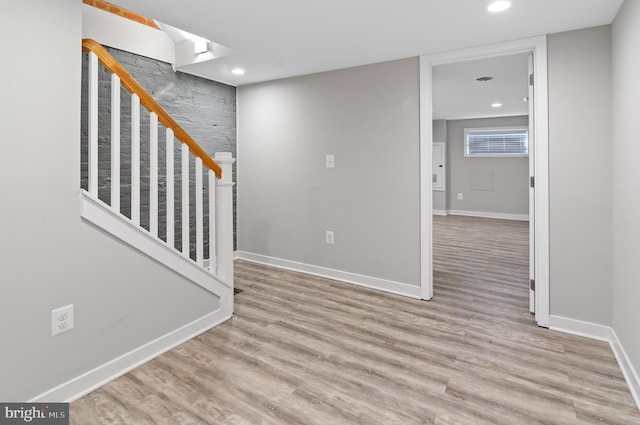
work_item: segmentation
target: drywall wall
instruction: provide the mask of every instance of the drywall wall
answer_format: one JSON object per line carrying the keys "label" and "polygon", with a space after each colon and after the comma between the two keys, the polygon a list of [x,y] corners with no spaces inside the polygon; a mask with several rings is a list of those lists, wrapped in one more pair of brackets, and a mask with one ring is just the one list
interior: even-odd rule
{"label": "drywall wall", "polygon": [[640,180],[640,168],[637,163],[640,156],[640,144],[638,144],[638,113],[640,109],[640,57],[637,52],[640,41],[640,2],[627,0],[623,5],[612,27],[613,99],[613,128],[612,197],[612,256],[613,260],[612,287],[612,325],[624,347],[636,372],[640,371],[640,341],[638,330],[640,319],[640,287],[638,275],[638,255],[640,243],[640,192],[638,188]]}
{"label": "drywall wall", "polygon": [[[0,297],[0,321],[11,326],[4,326],[0,332],[0,401],[27,400],[218,309],[218,298],[135,251],[129,249],[80,219],[80,115],[82,2],[75,0],[5,0],[0,3],[0,51],[13,59],[0,69],[0,78],[5,82],[0,100],[0,114],[3,118],[3,140],[7,141],[0,163],[0,189],[3,195],[0,225],[0,261],[2,293]],[[73,303],[75,307],[75,330],[55,337],[51,336],[51,309]],[[33,46],[42,46],[35,55]]]}
{"label": "drywall wall", "polygon": [[433,210],[441,212],[448,210],[447,188],[449,184],[448,150],[446,149],[447,137],[447,128],[446,126],[447,120],[433,120],[433,143],[445,143],[445,154],[446,158],[445,165],[445,191],[433,191]]}
{"label": "drywall wall", "polygon": [[[464,128],[473,128],[512,126],[528,126],[528,116],[518,116],[516,117],[486,118],[463,120],[447,120],[447,143],[449,163],[449,188],[448,195],[450,210],[478,213],[501,214],[528,216],[528,157],[498,158],[464,157]],[[462,193],[463,199],[458,199],[458,193]]]}
{"label": "drywall wall", "polygon": [[[419,63],[417,58],[408,59],[238,87],[238,250],[418,286],[420,274],[419,205]],[[335,231],[335,245],[325,244],[325,230]],[[335,169],[325,168],[325,157],[329,154],[335,155]]]}
{"label": "drywall wall", "polygon": [[550,213],[550,314],[606,325],[611,325],[611,163],[611,65],[610,26],[592,28],[549,35],[548,41]]}

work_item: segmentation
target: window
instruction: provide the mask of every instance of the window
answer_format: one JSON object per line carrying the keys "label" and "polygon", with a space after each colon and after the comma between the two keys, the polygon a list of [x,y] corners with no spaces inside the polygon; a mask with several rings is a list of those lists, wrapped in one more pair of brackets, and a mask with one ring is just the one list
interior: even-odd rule
{"label": "window", "polygon": [[528,129],[525,127],[503,127],[499,128],[465,128],[464,133],[465,148],[464,153],[464,157],[523,157],[528,155]]}

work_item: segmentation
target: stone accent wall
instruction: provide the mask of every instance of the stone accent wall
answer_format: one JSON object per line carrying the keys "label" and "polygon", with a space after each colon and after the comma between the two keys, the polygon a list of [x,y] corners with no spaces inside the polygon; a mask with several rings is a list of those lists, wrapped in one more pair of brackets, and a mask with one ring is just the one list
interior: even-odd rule
{"label": "stone accent wall", "polygon": [[[236,158],[236,88],[231,86],[178,72],[174,72],[169,64],[115,49],[107,48],[110,52],[123,66],[156,100],[189,135],[211,156],[220,151],[231,152]],[[110,125],[111,119],[110,102],[111,80],[107,72],[100,66],[99,79],[99,198],[110,204],[110,166],[111,146]],[[131,146],[131,97],[126,89],[121,88],[121,212],[129,218],[131,210],[131,164],[130,160]],[[149,229],[149,112],[141,105],[141,225]],[[158,134],[159,156],[159,236],[166,241],[166,224],[163,218],[166,210],[165,151],[165,128],[160,124]],[[87,79],[88,53],[83,55],[81,151],[81,183],[83,188],[87,189],[87,104]],[[175,234],[176,248],[181,249],[181,183],[179,172],[175,178]],[[191,256],[195,257],[195,195],[193,186],[190,194],[191,214]],[[174,169],[179,171],[181,166],[180,144],[176,139],[174,156],[175,160]],[[190,181],[195,182],[195,160],[190,160]],[[234,186],[234,247],[236,230],[236,192]],[[236,181],[236,173],[234,165],[232,181]],[[208,215],[207,201],[205,197],[205,211]],[[205,247],[205,258],[208,257],[208,247]],[[208,230],[205,218],[205,235]],[[203,179],[206,187],[206,175]]]}

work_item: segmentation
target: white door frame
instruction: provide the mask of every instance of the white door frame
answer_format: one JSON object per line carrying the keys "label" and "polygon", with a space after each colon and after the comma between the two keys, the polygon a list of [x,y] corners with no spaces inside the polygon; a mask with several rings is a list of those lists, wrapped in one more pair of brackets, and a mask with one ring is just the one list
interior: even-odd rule
{"label": "white door frame", "polygon": [[536,279],[535,317],[539,326],[549,327],[549,179],[548,156],[549,149],[548,126],[548,105],[547,52],[546,35],[521,40],[448,52],[420,57],[420,148],[421,270],[421,298],[427,300],[433,297],[432,211],[432,166],[431,162],[433,137],[432,130],[432,66],[513,54],[532,52],[534,56],[535,128],[536,139],[535,160],[535,234],[535,261],[534,268]]}

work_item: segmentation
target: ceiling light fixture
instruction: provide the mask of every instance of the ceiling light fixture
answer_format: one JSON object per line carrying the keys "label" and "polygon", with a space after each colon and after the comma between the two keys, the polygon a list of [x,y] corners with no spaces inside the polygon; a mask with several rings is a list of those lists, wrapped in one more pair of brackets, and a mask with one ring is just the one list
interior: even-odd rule
{"label": "ceiling light fixture", "polygon": [[482,82],[486,82],[489,81],[493,79],[493,77],[489,76],[483,76],[485,77],[480,77],[475,80]]}
{"label": "ceiling light fixture", "polygon": [[502,107],[502,103],[497,102],[490,105],[494,108],[498,108]]}
{"label": "ceiling light fixture", "polygon": [[490,12],[501,12],[506,10],[510,8],[511,7],[511,3],[510,1],[502,0],[492,2],[488,7],[487,10]]}
{"label": "ceiling light fixture", "polygon": [[235,68],[231,70],[231,73],[235,75],[243,75],[245,74],[245,70],[240,68]]}

